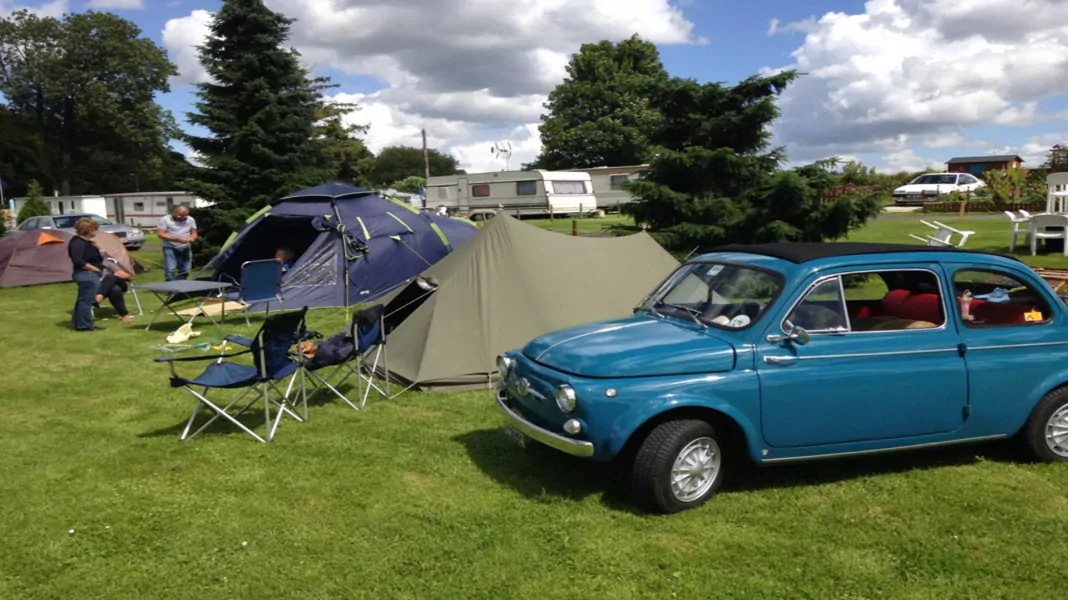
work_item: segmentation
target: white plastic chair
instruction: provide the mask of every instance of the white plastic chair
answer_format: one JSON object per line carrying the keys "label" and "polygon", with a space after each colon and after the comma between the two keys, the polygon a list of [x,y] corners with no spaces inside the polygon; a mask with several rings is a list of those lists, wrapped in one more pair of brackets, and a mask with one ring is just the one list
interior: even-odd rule
{"label": "white plastic chair", "polygon": [[[1029,231],[1031,254],[1033,257],[1037,252],[1037,243],[1038,239],[1048,240],[1049,239],[1060,239],[1065,240],[1063,251],[1063,256],[1068,256],[1068,215],[1058,214],[1040,214],[1033,216],[1029,223]],[[1063,229],[1059,231],[1046,231],[1047,227],[1056,227]]]}
{"label": "white plastic chair", "polygon": [[1066,212],[1065,206],[1068,201],[1068,172],[1054,173],[1047,176],[1047,213],[1060,214]]}
{"label": "white plastic chair", "polygon": [[[1013,225],[1009,249],[1011,254],[1015,249],[1017,236],[1023,235],[1025,243],[1029,243],[1030,237],[1030,231],[1027,225],[1031,221],[1031,216],[1024,211],[1020,211],[1024,216],[1018,217],[1011,212],[1006,210],[1004,212],[1009,218]],[[1021,225],[1025,225],[1022,230]]]}
{"label": "white plastic chair", "polygon": [[[946,246],[960,248],[964,246],[969,237],[975,233],[974,231],[967,231],[959,230],[936,221],[929,222],[924,220],[919,221],[930,228],[935,229],[935,235],[930,235],[920,236],[909,234],[912,238],[925,242],[929,246]],[[959,235],[960,238],[955,244],[952,240],[954,234]]]}

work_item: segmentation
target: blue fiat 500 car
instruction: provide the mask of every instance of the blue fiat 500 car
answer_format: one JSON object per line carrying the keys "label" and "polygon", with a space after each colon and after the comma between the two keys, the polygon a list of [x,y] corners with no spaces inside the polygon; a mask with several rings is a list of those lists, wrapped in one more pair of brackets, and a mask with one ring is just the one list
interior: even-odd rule
{"label": "blue fiat 500 car", "polygon": [[506,419],[505,429],[522,445],[534,440],[568,454],[602,461],[630,455],[633,500],[653,511],[674,512],[703,504],[723,485],[724,466],[745,456],[762,465],[1013,438],[1037,461],[1068,461],[1068,306],[1038,274],[1016,259],[986,253],[899,244],[801,243],[731,247],[688,260],[635,309],[633,316],[552,332],[498,357],[497,402]]}

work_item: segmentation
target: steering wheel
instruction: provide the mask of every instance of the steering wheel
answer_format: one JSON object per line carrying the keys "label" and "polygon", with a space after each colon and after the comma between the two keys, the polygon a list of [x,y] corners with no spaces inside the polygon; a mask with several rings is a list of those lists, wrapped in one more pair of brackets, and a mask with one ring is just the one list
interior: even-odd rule
{"label": "steering wheel", "polygon": [[755,319],[765,307],[765,303],[753,300],[742,301],[742,309],[740,312],[746,315],[751,319]]}

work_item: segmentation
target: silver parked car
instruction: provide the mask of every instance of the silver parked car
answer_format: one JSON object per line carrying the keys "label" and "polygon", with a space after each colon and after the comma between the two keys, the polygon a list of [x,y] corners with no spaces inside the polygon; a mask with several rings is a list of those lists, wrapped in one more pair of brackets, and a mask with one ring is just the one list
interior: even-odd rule
{"label": "silver parked car", "polygon": [[32,217],[21,223],[15,231],[8,233],[23,232],[35,229],[61,229],[67,231],[74,232],[74,225],[80,218],[89,218],[101,224],[100,230],[113,234],[123,240],[124,245],[128,251],[135,251],[140,249],[146,240],[143,232],[140,228],[114,222],[94,214],[64,214],[62,215],[55,215]]}

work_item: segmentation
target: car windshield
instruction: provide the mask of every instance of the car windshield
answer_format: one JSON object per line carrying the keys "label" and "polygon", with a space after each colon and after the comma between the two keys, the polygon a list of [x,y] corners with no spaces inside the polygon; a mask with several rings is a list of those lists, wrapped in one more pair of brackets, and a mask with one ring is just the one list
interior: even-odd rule
{"label": "car windshield", "polygon": [[917,177],[910,184],[936,184],[940,185],[955,184],[957,180],[957,175],[930,174]]}
{"label": "car windshield", "polygon": [[641,304],[642,308],[657,314],[670,314],[676,317],[690,320],[701,325],[733,330],[742,329],[757,321],[777,296],[782,286],[782,277],[767,271],[742,265],[711,262],[697,262],[683,265],[655,292]]}
{"label": "car windshield", "polygon": [[66,229],[72,229],[77,221],[83,218],[89,218],[94,221],[103,225],[110,225],[112,222],[97,215],[69,215],[65,216],[54,216],[53,219],[57,228]]}

